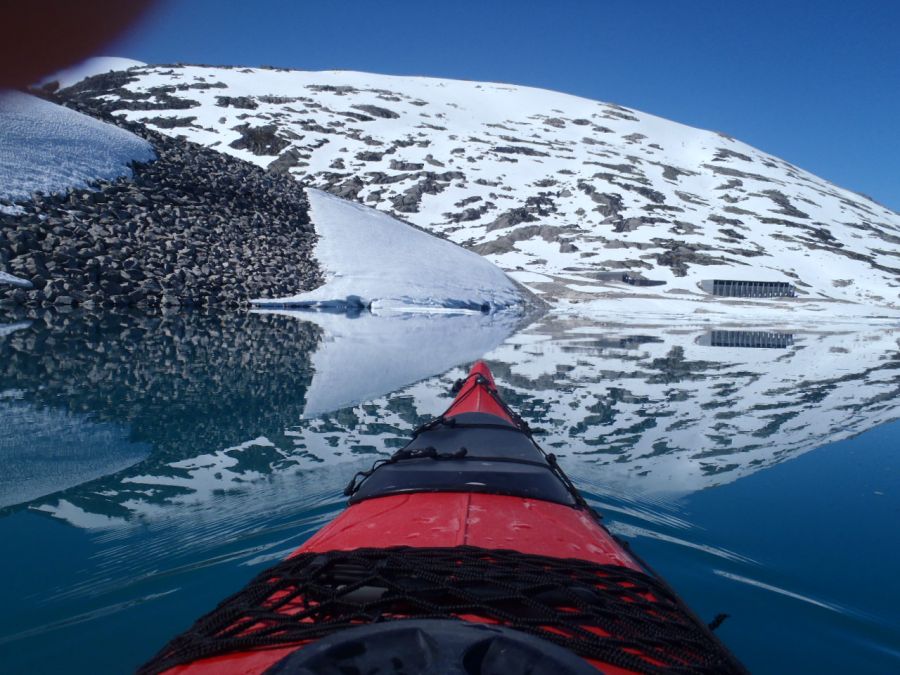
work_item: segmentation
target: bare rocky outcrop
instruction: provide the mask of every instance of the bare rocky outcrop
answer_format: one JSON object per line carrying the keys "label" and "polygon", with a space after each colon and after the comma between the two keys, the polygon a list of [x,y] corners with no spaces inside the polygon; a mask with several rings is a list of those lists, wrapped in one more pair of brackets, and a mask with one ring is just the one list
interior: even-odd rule
{"label": "bare rocky outcrop", "polygon": [[229,145],[234,149],[244,149],[261,156],[270,155],[276,155],[289,145],[289,141],[277,135],[277,127],[273,125],[266,125],[252,128],[248,123],[233,128],[242,135]]}
{"label": "bare rocky outcrop", "polygon": [[464,179],[464,173],[451,171],[439,174],[432,172],[420,172],[421,178],[418,183],[410,187],[391,201],[395,210],[401,213],[416,213],[419,209],[419,205],[424,194],[438,195],[449,186],[450,181]]}
{"label": "bare rocky outcrop", "polygon": [[393,111],[382,107],[368,104],[353,105],[353,108],[369,114],[375,117],[378,117],[384,119],[396,119],[400,117],[400,115]]}

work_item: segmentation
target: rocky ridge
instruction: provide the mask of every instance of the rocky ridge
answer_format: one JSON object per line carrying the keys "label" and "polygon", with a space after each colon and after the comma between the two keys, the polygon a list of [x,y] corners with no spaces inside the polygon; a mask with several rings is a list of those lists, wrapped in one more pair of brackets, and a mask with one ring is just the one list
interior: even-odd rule
{"label": "rocky ridge", "polygon": [[133,177],[96,181],[89,187],[50,195],[35,193],[31,199],[8,204],[0,213],[0,268],[31,282],[33,289],[0,286],[0,299],[18,305],[81,305],[87,307],[135,306],[139,307],[244,306],[250,299],[309,290],[321,284],[321,275],[312,254],[316,236],[308,215],[308,203],[301,187],[288,177],[263,170],[257,166],[192,143],[169,137],[136,123],[110,118],[91,106],[69,103],[73,108],[115,123],[152,143],[158,159],[133,165]]}

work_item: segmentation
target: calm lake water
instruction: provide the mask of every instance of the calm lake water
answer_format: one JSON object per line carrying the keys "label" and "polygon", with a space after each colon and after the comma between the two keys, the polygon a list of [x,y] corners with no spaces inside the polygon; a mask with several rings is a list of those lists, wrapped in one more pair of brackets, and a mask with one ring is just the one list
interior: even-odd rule
{"label": "calm lake water", "polygon": [[428,317],[226,314],[147,316],[128,314],[91,315],[76,313],[0,317],[0,571],[4,610],[0,616],[0,671],[12,673],[123,673],[134,669],[174,635],[269,564],[285,556],[341,510],[348,477],[403,443],[412,427],[447,407],[450,385],[476,357],[488,359],[505,399],[521,412],[618,536],[622,536],[677,589],[702,618],[731,614],[718,633],[753,672],[900,672],[900,540],[896,533],[900,515],[900,331],[897,326],[839,327],[737,326],[651,320],[626,326],[550,314],[528,325],[517,317],[475,315]]}

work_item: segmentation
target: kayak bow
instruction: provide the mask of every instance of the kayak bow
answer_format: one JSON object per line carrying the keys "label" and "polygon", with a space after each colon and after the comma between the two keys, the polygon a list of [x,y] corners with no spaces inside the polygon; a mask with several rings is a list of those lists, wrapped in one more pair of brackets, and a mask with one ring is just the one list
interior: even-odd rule
{"label": "kayak bow", "polygon": [[455,400],[443,414],[415,430],[412,440],[394,455],[357,474],[347,487],[348,507],[285,560],[261,574],[161,650],[140,672],[199,675],[213,673],[431,673],[568,675],[678,672],[741,673],[746,671],[672,590],[605,528],[552,456],[535,444],[527,424],[500,399],[488,365],[479,361],[455,387]]}

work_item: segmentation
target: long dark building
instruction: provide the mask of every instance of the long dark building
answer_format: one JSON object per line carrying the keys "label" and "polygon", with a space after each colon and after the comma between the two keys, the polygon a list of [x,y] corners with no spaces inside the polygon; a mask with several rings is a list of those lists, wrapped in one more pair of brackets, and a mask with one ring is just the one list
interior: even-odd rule
{"label": "long dark building", "polygon": [[796,292],[794,286],[787,282],[763,281],[719,280],[705,280],[700,283],[702,289],[716,296],[733,297],[796,297]]}

